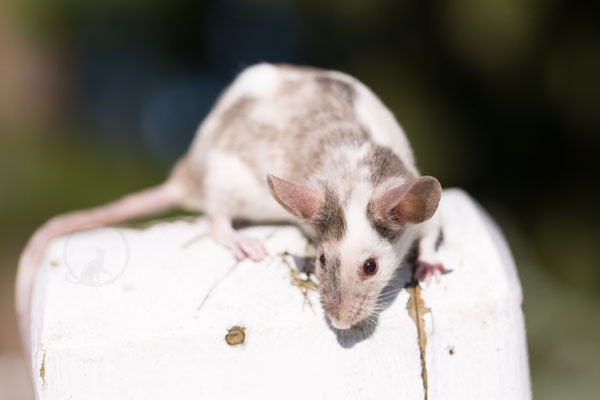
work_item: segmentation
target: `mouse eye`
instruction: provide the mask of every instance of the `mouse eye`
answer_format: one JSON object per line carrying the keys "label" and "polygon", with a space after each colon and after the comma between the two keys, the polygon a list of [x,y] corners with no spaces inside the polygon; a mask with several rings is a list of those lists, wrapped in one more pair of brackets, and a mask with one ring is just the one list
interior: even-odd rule
{"label": "mouse eye", "polygon": [[320,265],[322,269],[325,269],[326,260],[324,254],[321,254],[319,258]]}
{"label": "mouse eye", "polygon": [[375,260],[373,259],[369,259],[364,262],[362,269],[363,275],[368,276],[374,276],[377,271],[377,264]]}

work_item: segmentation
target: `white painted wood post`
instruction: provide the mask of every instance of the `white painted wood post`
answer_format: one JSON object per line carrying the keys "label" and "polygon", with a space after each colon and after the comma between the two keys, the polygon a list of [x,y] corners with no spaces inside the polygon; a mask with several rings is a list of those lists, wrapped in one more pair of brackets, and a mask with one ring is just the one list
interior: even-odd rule
{"label": "white painted wood post", "polygon": [[231,255],[208,237],[205,219],[159,223],[143,230],[110,228],[75,234],[53,241],[35,283],[32,313],[32,359],[37,399],[373,399],[531,399],[521,289],[511,254],[498,228],[463,191],[445,190],[440,209],[445,239],[439,251],[449,272],[429,288],[402,289],[381,316],[373,333],[355,329],[339,337],[326,326],[313,283],[295,269],[293,257],[282,254],[305,255],[309,246],[295,227],[252,227],[246,233],[263,239],[272,256],[266,263],[235,262]]}

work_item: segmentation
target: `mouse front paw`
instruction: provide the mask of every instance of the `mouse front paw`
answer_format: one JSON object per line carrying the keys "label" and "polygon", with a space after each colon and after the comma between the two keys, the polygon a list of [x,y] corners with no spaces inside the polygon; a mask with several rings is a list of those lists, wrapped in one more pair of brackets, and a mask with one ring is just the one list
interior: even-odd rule
{"label": "mouse front paw", "polygon": [[233,234],[221,236],[216,240],[226,247],[232,252],[236,259],[240,261],[249,258],[256,262],[264,260],[269,255],[263,244],[260,240],[237,233],[231,233]]}
{"label": "mouse front paw", "polygon": [[209,218],[210,222],[210,234],[216,241],[230,250],[233,254],[235,258],[239,261],[249,258],[254,261],[258,262],[264,260],[269,254],[265,248],[261,240],[244,235],[233,229],[231,223],[231,218],[218,214]]}

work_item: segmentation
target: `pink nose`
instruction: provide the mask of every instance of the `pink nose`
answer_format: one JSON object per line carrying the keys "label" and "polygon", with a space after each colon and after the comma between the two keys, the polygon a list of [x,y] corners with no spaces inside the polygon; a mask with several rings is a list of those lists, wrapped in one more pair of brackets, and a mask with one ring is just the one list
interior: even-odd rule
{"label": "pink nose", "polygon": [[349,324],[334,320],[335,319],[331,319],[331,323],[336,329],[345,330],[350,328],[351,326],[351,324]]}
{"label": "pink nose", "polygon": [[344,301],[336,301],[328,296],[324,296],[323,301],[324,310],[325,310],[330,319],[332,326],[337,329],[344,330],[350,329],[351,327],[356,321],[359,314],[362,303],[362,299],[357,299],[352,302]]}

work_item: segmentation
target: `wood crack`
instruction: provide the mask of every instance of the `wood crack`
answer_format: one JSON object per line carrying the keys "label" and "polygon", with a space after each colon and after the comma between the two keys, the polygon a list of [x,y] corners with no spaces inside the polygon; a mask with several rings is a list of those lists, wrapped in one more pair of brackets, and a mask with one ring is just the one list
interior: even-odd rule
{"label": "wood crack", "polygon": [[46,352],[47,351],[43,350],[43,354],[42,361],[40,369],[40,377],[42,381],[42,389],[45,389],[47,385],[45,379],[45,360]]}
{"label": "wood crack", "polygon": [[417,336],[420,353],[421,373],[424,391],[424,399],[428,400],[428,381],[425,356],[426,352],[427,338],[425,330],[425,326],[424,315],[432,311],[427,307],[426,307],[421,297],[421,289],[418,284],[414,284],[406,288],[410,296],[407,305],[407,310],[417,329]]}
{"label": "wood crack", "polygon": [[213,284],[206,294],[201,303],[198,307],[196,311],[196,315],[200,312],[204,305],[215,288],[224,280],[229,276],[234,269],[238,266],[240,262],[236,261],[226,272],[226,273]]}

